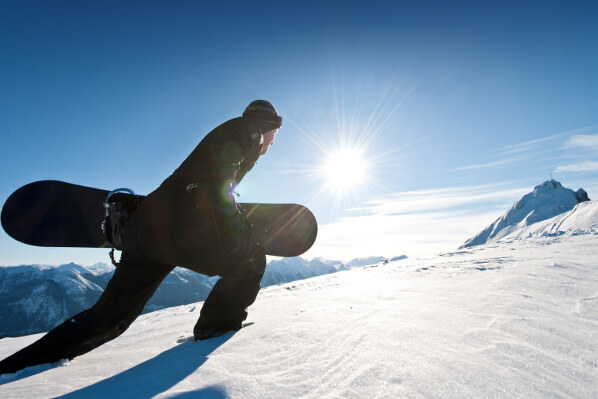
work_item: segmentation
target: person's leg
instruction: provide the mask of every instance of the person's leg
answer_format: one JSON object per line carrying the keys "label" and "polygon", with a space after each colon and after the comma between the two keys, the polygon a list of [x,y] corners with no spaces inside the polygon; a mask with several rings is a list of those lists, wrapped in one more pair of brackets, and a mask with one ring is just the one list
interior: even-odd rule
{"label": "person's leg", "polygon": [[141,262],[123,253],[123,258],[120,264],[99,300],[93,307],[67,320],[37,341],[0,362],[0,374],[15,372],[26,367],[40,364],[57,362],[63,359],[71,359],[85,353],[122,334],[141,312],[145,304],[153,294],[161,282],[172,270],[173,266],[157,263],[147,263]]}
{"label": "person's leg", "polygon": [[266,266],[266,255],[262,252],[238,263],[238,273],[224,276],[216,283],[201,309],[200,317],[194,328],[194,335],[196,340],[205,339],[228,331],[240,329],[243,321],[247,318],[247,309],[255,300],[260,289],[261,280]]}
{"label": "person's leg", "polygon": [[129,235],[127,241],[131,243],[138,243],[135,251],[152,260],[174,264],[196,272],[212,276],[218,275],[222,277],[215,285],[202,308],[199,320],[194,329],[195,338],[203,330],[229,331],[240,328],[247,315],[247,307],[253,303],[259,291],[262,277],[266,266],[266,260],[264,250],[256,244],[248,226],[245,232],[232,232],[230,227],[216,217],[213,211],[194,208],[182,199],[167,206],[168,200],[151,194],[142,204],[136,216],[129,222],[136,227],[126,230],[139,235]]}

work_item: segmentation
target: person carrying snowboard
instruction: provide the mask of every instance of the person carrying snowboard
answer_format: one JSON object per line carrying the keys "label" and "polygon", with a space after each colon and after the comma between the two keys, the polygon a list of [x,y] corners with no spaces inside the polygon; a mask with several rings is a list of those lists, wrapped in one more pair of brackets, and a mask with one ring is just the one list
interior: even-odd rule
{"label": "person carrying snowboard", "polygon": [[85,353],[122,334],[137,317],[160,284],[176,265],[210,276],[221,276],[205,301],[194,329],[194,340],[202,340],[240,329],[247,316],[247,308],[255,301],[266,265],[265,252],[255,240],[250,226],[234,199],[234,188],[252,168],[260,157],[266,154],[282,124],[282,119],[269,101],[257,100],[250,103],[240,117],[229,120],[212,130],[173,173],[154,191],[147,196],[129,218],[121,238],[122,254],[114,274],[103,293],[95,305],[62,323],[37,341],[0,362],[0,374],[13,373],[26,367],[73,358]]}

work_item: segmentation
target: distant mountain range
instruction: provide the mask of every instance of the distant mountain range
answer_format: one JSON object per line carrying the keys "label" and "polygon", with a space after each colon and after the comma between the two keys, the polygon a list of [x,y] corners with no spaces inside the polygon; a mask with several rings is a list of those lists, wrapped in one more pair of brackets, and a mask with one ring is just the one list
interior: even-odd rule
{"label": "distant mountain range", "polygon": [[[86,267],[72,263],[59,266],[31,265],[8,267],[0,267],[0,337],[26,335],[49,330],[71,316],[92,306],[100,296],[114,272],[114,266],[101,263]],[[317,258],[309,261],[299,257],[271,261],[268,265],[262,281],[263,287],[317,276],[369,265],[404,259],[405,255],[390,259],[379,257],[360,258],[346,262]],[[175,268],[163,282],[145,307],[144,313],[169,307],[204,301],[219,277],[209,277],[181,268]]]}
{"label": "distant mountain range", "polygon": [[518,201],[502,216],[475,236],[467,240],[460,248],[475,246],[497,241],[523,229],[541,222],[566,213],[575,209],[579,204],[590,201],[587,192],[582,189],[575,191],[563,187],[560,182],[551,179],[535,187],[532,192],[528,193]]}
{"label": "distant mountain range", "polygon": [[354,259],[348,262],[344,262],[320,258],[316,258],[309,261],[299,257],[289,258],[284,258],[280,260],[270,262],[267,267],[262,282],[262,287],[284,283],[337,272],[370,265],[383,263],[387,263],[391,261],[406,259],[408,256],[402,255],[391,259],[379,256]]}

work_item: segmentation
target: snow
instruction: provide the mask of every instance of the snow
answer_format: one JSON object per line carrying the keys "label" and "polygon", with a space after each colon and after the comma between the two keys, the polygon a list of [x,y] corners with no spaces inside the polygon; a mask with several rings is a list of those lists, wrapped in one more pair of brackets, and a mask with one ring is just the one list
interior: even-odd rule
{"label": "snow", "polygon": [[587,193],[582,188],[575,192],[571,189],[565,188],[557,181],[552,179],[537,186],[529,193],[524,196],[512,206],[510,210],[477,235],[467,240],[461,248],[474,246],[496,241],[518,230],[561,214],[570,210],[578,204],[589,200]]}
{"label": "snow", "polygon": [[[199,397],[216,398],[345,397],[507,398],[548,397],[590,398],[598,397],[598,234],[566,234],[532,236],[473,247],[424,259],[411,258],[368,266],[263,289],[251,309],[248,321],[255,323],[233,334],[201,342],[176,342],[189,334],[199,314],[201,303],[171,308],[143,315],[120,337],[73,361],[27,368],[18,373],[0,377],[0,398],[37,397],[89,398],[110,397],[146,398]],[[2,358],[37,339],[41,335],[0,339],[0,354]],[[581,204],[575,212],[588,211],[592,206]]]}
{"label": "snow", "polygon": [[516,231],[506,236],[504,240],[521,239],[525,239],[531,237],[536,237],[562,235],[598,234],[598,201],[590,201],[588,202],[583,202],[575,206],[572,210],[556,216],[550,219],[526,227]]}
{"label": "snow", "polygon": [[115,269],[114,265],[109,265],[105,263],[97,263],[95,264],[87,267],[87,270],[90,271],[94,272],[95,274],[99,274],[108,273]]}

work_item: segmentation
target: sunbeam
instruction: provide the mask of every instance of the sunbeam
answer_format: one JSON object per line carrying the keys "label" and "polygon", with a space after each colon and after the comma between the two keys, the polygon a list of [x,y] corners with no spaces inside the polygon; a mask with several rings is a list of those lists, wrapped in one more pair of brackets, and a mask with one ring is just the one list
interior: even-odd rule
{"label": "sunbeam", "polygon": [[[267,173],[292,176],[306,188],[301,202],[320,210],[325,221],[332,221],[359,208],[364,201],[375,199],[397,188],[395,177],[407,172],[400,168],[405,162],[405,148],[413,146],[413,135],[396,121],[403,104],[418,89],[421,79],[413,79],[397,71],[387,79],[379,80],[374,76],[350,80],[332,72],[325,93],[285,115],[286,120],[300,140],[291,158],[278,160],[277,165]],[[416,142],[422,141],[422,137],[417,137]],[[396,139],[403,136],[404,140]]]}

